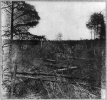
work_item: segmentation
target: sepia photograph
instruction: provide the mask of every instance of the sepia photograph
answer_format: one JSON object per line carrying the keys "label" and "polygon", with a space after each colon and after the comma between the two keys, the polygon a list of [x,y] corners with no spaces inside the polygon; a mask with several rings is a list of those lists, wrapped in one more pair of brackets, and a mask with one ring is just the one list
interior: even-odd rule
{"label": "sepia photograph", "polygon": [[106,28],[106,1],[85,1],[53,0],[22,1],[16,1],[1,1],[1,28],[2,48],[2,52],[1,56],[2,60],[1,64],[2,82],[1,89],[2,95],[2,99],[106,99]]}

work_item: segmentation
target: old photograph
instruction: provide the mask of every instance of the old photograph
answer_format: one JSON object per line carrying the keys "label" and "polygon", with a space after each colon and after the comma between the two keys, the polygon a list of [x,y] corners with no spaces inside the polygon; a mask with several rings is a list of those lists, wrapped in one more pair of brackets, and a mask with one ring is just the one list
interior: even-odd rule
{"label": "old photograph", "polygon": [[48,0],[47,1],[43,0],[33,1],[1,1],[1,24],[2,46],[2,98],[5,99],[106,99],[106,64],[105,66],[106,59],[106,2],[102,1],[89,1],[91,2],[85,1],[73,1],[61,0],[57,1],[53,0],[52,1]]}

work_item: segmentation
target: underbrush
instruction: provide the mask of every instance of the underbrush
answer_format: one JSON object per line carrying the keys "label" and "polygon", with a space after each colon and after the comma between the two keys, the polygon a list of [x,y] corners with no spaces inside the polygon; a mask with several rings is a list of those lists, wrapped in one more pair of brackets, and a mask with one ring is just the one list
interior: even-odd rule
{"label": "underbrush", "polygon": [[[18,67],[17,71],[24,73],[22,72],[38,73],[38,74],[35,78],[35,79],[31,77],[22,78],[20,77],[16,79],[16,82],[14,90],[14,98],[19,99],[36,99],[34,98],[41,99],[100,99],[101,97],[101,81],[104,77],[103,72],[104,74],[105,64],[105,55],[104,45],[98,44],[91,44],[89,47],[85,42],[77,43],[76,45],[70,46],[64,43],[63,42],[58,44],[53,42],[54,43],[49,42],[51,43],[43,43],[43,51],[39,45],[35,46],[29,50],[27,49],[23,51],[19,50],[21,52],[20,53],[16,59]],[[11,92],[11,80],[6,79],[3,84],[6,86],[7,90],[7,98],[10,98]],[[8,72],[11,70],[11,66],[15,65],[9,62],[11,61],[8,60],[7,64],[8,70],[10,65],[10,69]],[[54,74],[54,78],[48,78],[50,74]],[[40,76],[41,72],[45,74],[44,76]],[[74,70],[73,67],[77,67]],[[40,77],[37,80],[36,77]],[[11,77],[9,76],[7,75],[7,77]],[[65,77],[61,77],[61,75],[63,76]]]}
{"label": "underbrush", "polygon": [[[67,80],[63,81],[61,80],[63,79],[59,78],[58,81],[54,82],[49,82],[40,80],[26,79],[26,80],[15,85],[14,92],[14,98],[19,99],[81,99],[79,98],[84,99],[97,99],[101,98],[100,91],[101,90],[98,90],[96,91],[100,93],[95,93],[95,91],[90,91],[89,88],[84,87],[80,85],[80,82],[72,81],[74,82],[68,82]],[[87,87],[87,83],[84,82],[84,86],[85,84]]]}

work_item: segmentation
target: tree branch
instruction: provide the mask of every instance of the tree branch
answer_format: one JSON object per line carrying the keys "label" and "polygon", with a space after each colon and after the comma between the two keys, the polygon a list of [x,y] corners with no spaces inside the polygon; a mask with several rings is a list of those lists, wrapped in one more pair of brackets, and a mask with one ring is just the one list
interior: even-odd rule
{"label": "tree branch", "polygon": [[2,27],[6,27],[10,28],[10,26],[0,26]]}
{"label": "tree branch", "polygon": [[1,9],[3,9],[13,6],[11,5],[10,5],[6,7],[2,7]]}
{"label": "tree branch", "polygon": [[2,3],[6,4],[7,6],[7,3],[2,1]]}
{"label": "tree branch", "polygon": [[20,15],[13,20],[13,21],[20,17],[24,15],[25,14],[22,14]]}
{"label": "tree branch", "polygon": [[11,14],[11,12],[6,9],[5,10]]}

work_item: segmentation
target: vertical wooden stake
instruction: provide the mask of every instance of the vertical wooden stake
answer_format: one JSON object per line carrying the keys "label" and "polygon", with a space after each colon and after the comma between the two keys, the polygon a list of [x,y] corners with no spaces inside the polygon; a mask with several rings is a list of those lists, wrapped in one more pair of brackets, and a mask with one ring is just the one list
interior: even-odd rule
{"label": "vertical wooden stake", "polygon": [[11,87],[12,85],[11,90],[11,98],[14,99],[14,93],[15,83],[16,77],[17,67],[16,63],[15,63],[13,75],[12,79],[12,83]]}
{"label": "vertical wooden stake", "polygon": [[42,38],[41,40],[41,49],[42,47]]}

